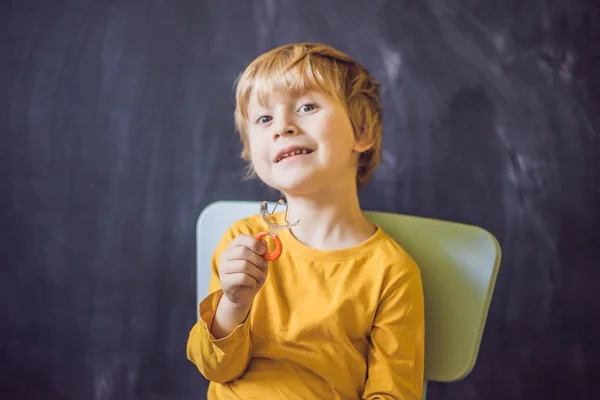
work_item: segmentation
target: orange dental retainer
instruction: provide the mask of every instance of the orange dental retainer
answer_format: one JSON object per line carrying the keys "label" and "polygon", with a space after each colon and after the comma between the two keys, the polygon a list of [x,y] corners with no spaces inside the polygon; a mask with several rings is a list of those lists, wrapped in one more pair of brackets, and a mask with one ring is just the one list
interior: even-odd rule
{"label": "orange dental retainer", "polygon": [[[260,214],[270,230],[258,233],[255,237],[258,241],[267,236],[273,238],[276,247],[272,252],[268,252],[263,255],[263,258],[268,261],[276,260],[281,255],[283,247],[280,239],[277,235],[278,230],[288,229],[298,224],[299,218],[290,223],[287,218],[288,205],[283,199],[280,199],[275,206],[272,212],[268,212],[268,202],[264,201],[260,203]],[[284,221],[284,225],[277,224],[274,220],[273,216],[274,216],[276,208],[281,205],[286,207]]]}

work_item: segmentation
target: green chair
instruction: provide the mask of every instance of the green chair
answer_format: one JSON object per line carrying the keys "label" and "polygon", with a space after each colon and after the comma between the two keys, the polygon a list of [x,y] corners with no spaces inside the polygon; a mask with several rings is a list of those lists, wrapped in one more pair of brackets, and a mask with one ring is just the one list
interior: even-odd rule
{"label": "green chair", "polygon": [[[426,396],[427,381],[450,382],[465,378],[475,365],[501,259],[501,250],[494,236],[480,227],[412,216],[370,211],[366,211],[365,215],[397,241],[415,260],[421,269],[424,289],[426,329],[425,381],[424,400]],[[235,221],[258,213],[259,202],[241,201],[220,201],[208,205],[201,213],[197,221],[197,303],[207,295],[211,269],[211,258],[216,247],[223,234]]]}

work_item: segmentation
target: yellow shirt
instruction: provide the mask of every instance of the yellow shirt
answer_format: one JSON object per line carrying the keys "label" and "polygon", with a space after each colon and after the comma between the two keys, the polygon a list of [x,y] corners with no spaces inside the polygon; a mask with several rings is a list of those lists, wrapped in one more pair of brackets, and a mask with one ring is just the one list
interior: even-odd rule
{"label": "yellow shirt", "polygon": [[277,233],[284,245],[280,259],[270,262],[267,280],[255,298],[248,318],[227,337],[217,340],[210,334],[210,328],[217,305],[223,294],[217,274],[217,258],[235,236],[242,234],[255,235],[266,228],[261,216],[257,215],[235,223],[223,237],[213,256],[210,294],[199,305],[199,320],[190,331],[186,356],[210,382],[207,399],[227,400],[232,399],[286,400],[385,399],[421,400],[424,372],[424,305],[420,271],[415,263],[401,247],[378,227],[376,233],[363,243],[347,249],[328,251],[315,250],[298,241],[288,230]]}

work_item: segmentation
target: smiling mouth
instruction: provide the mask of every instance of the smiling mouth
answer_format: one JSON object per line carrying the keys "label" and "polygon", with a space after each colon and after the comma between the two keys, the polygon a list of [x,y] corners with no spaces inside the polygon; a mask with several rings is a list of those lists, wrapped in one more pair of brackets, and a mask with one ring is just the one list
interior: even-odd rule
{"label": "smiling mouth", "polygon": [[298,150],[297,150],[282,154],[275,162],[277,163],[287,158],[299,155],[302,155],[311,154],[313,151],[309,149],[300,149]]}

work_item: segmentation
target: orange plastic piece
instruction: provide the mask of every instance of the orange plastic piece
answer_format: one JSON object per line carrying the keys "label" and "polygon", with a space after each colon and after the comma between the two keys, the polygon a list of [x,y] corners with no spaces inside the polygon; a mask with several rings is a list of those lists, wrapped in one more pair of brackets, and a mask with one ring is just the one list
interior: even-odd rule
{"label": "orange plastic piece", "polygon": [[263,256],[264,260],[271,261],[275,260],[281,255],[282,251],[282,244],[280,240],[276,235],[274,236],[269,235],[269,232],[259,232],[261,233],[257,234],[255,238],[260,241],[263,237],[268,236],[272,237],[274,239],[276,247],[274,251],[265,253]]}

